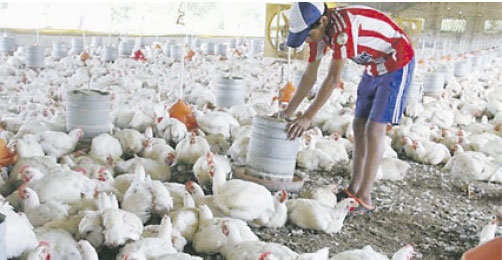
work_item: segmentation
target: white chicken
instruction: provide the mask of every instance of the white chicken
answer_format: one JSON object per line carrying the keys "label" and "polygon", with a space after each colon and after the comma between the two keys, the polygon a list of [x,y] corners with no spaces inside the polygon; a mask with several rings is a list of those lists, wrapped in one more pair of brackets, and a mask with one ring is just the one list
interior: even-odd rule
{"label": "white chicken", "polygon": [[26,215],[31,224],[36,227],[43,225],[48,222],[58,219],[66,218],[68,212],[69,206],[63,204],[56,201],[50,201],[41,205],[38,196],[34,190],[30,188],[23,185],[18,188],[18,195],[21,199],[22,210]]}
{"label": "white chicken", "polygon": [[236,105],[238,106],[234,106],[229,109],[229,113],[237,120],[240,125],[251,125],[253,119],[257,114],[256,110],[250,105]]}
{"label": "white chicken", "polygon": [[258,237],[254,234],[244,221],[238,219],[226,218],[214,218],[210,209],[205,204],[199,207],[200,212],[199,219],[199,227],[193,238],[192,245],[196,252],[201,253],[214,254],[220,252],[223,247],[228,243],[228,238],[222,231],[221,225],[230,223],[236,227],[243,240],[259,241]]}
{"label": "white chicken", "polygon": [[88,178],[79,173],[63,168],[55,168],[45,175],[41,173],[38,169],[31,167],[24,167],[21,173],[27,181],[28,186],[35,190],[39,197],[41,203],[46,203],[50,201],[58,201],[62,203],[68,203],[77,201],[83,198],[90,198],[94,195],[94,190],[97,186],[97,184]]}
{"label": "white chicken", "polygon": [[[187,240],[183,237],[179,231],[173,228],[171,234],[171,239],[173,246],[178,252],[182,252],[184,248],[187,244]],[[141,239],[148,238],[157,238],[161,229],[161,225],[160,224],[158,225],[149,225],[144,227],[144,230]]]}
{"label": "white chicken", "polygon": [[175,118],[163,118],[161,122],[157,125],[157,128],[162,137],[166,139],[168,142],[172,142],[175,144],[179,143],[183,139],[188,136],[188,132],[185,124],[184,124]]}
{"label": "white chicken", "polygon": [[167,214],[173,207],[173,201],[168,190],[166,188],[160,181],[152,181],[147,175],[146,180],[142,181],[135,179],[124,195],[124,197],[121,208],[135,214],[141,219],[144,224],[146,222],[151,218],[153,214],[160,216]]}
{"label": "white chicken", "polygon": [[43,241],[40,246],[47,246],[51,259],[71,259],[94,260],[98,259],[97,254],[94,248],[86,241],[80,241],[78,244],[68,231],[60,229],[54,229],[40,228],[36,230],[36,234],[39,241]]}
{"label": "white chicken", "polygon": [[154,143],[147,141],[146,142],[144,148],[140,154],[141,157],[148,158],[155,160],[161,163],[164,163],[170,165],[174,163],[175,156],[175,152],[173,148],[164,142],[165,143],[159,142]]}
{"label": "white chicken", "polygon": [[337,233],[342,229],[345,218],[349,212],[350,209],[357,206],[357,202],[351,198],[344,199],[332,208],[323,204],[316,200],[299,198],[301,199],[290,200],[286,203],[288,210],[288,219],[297,226],[308,229],[319,230],[328,233]]}
{"label": "white chicken", "polygon": [[54,157],[43,156],[41,157],[34,157],[20,158],[14,166],[10,172],[9,176],[10,182],[15,183],[21,181],[25,182],[28,181],[27,176],[22,174],[23,170],[29,167],[35,168],[40,171],[42,176],[49,173],[51,169],[58,167],[58,166]]}
{"label": "white chicken", "polygon": [[116,247],[124,244],[128,241],[133,240],[135,241],[139,239],[143,231],[143,226],[141,220],[135,215],[126,211],[119,209],[117,200],[115,196],[104,193],[100,193],[98,197],[99,202],[99,211],[89,211],[85,212],[83,217],[79,224],[79,232],[82,237],[90,242],[94,247],[98,248],[104,245],[111,247]]}
{"label": "white chicken", "polygon": [[206,136],[205,137],[206,141],[207,141],[211,148],[210,149],[211,152],[217,154],[225,154],[228,150],[230,146],[230,143],[226,140],[222,134],[210,134]]}
{"label": "white chicken", "polygon": [[129,188],[132,183],[132,182],[136,180],[141,182],[145,181],[146,175],[144,167],[140,164],[138,164],[134,170],[134,172],[132,173],[121,174],[114,179],[114,181],[113,185],[117,192],[116,195],[120,202],[121,201],[122,201],[125,193]]}
{"label": "white chicken", "polygon": [[20,158],[26,157],[43,156],[45,155],[44,151],[42,147],[38,142],[38,138],[34,135],[28,134],[30,135],[25,135],[22,139],[18,139],[14,141],[13,145],[17,153]]}
{"label": "white chicken", "polygon": [[227,152],[227,154],[231,157],[234,162],[240,165],[245,165],[246,163],[246,157],[247,155],[250,138],[249,136],[244,136],[236,139],[234,141]]}
{"label": "white chicken", "polygon": [[274,212],[265,217],[263,217],[254,221],[253,224],[261,227],[263,226],[267,227],[276,228],[284,226],[287,220],[288,214],[287,206],[286,205],[286,201],[288,196],[286,190],[277,191],[274,195]]}
{"label": "white chicken", "polygon": [[175,164],[182,163],[193,165],[197,160],[197,159],[205,154],[210,151],[210,147],[208,143],[204,137],[198,136],[193,132],[190,136],[185,138],[176,145],[176,153]]}
{"label": "white chicken", "polygon": [[180,232],[180,233],[187,241],[191,242],[198,228],[199,224],[199,209],[195,207],[195,202],[189,192],[185,192],[184,199],[184,206],[175,211],[172,211],[170,214],[172,221],[174,229]]}
{"label": "white chicken", "polygon": [[205,187],[209,187],[210,184],[212,184],[212,179],[216,171],[220,171],[227,177],[231,171],[231,167],[230,163],[226,157],[220,155],[216,155],[208,151],[205,156],[201,156],[195,163],[193,167],[193,171],[199,185]]}
{"label": "white chicken", "polygon": [[129,243],[120,250],[117,256],[117,260],[129,259],[130,255],[135,255],[137,256],[142,255],[143,259],[147,259],[157,257],[168,254],[177,253],[177,250],[174,248],[171,240],[172,226],[171,220],[169,216],[164,216],[162,219],[158,235],[157,237],[144,238],[134,242]]}
{"label": "white chicken", "polygon": [[308,134],[305,138],[305,144],[307,145],[306,149],[298,152],[297,162],[299,166],[308,170],[311,171],[319,170],[328,171],[334,166],[334,162],[330,155],[323,150],[317,149],[316,145],[318,141],[317,142],[317,138],[313,138]]}
{"label": "white chicken", "polygon": [[493,166],[493,158],[488,157],[482,153],[478,152],[468,151],[463,152],[459,146],[455,154],[446,164],[442,169],[442,171],[449,171],[452,178],[459,179],[464,181],[477,180],[489,180],[495,171],[496,169],[494,164]]}
{"label": "white chicken", "polygon": [[274,204],[274,200],[270,192],[264,186],[251,182],[238,179],[232,179],[227,181],[224,172],[214,172],[212,190],[213,192],[215,205],[227,215],[234,218],[238,218],[243,220],[250,221],[263,218],[267,218],[275,212]]}
{"label": "white chicken", "polygon": [[324,248],[314,253],[303,254],[301,255],[293,251],[287,247],[276,243],[253,240],[247,240],[242,237],[237,227],[232,223],[227,223],[223,222],[221,227],[221,231],[227,238],[227,244],[222,248],[221,252],[227,260],[244,260],[267,259],[287,259],[296,260],[305,259],[328,260],[329,248]]}
{"label": "white chicken", "polygon": [[336,205],[337,201],[336,195],[338,192],[337,186],[333,184],[331,185],[327,185],[321,186],[301,192],[299,196],[301,198],[317,200],[320,203],[329,207],[333,207]]}
{"label": "white chicken", "polygon": [[185,185],[179,183],[171,182],[163,182],[164,185],[170,193],[170,194],[173,199],[173,211],[183,207],[184,205],[184,198],[186,190],[186,189]]}
{"label": "white chicken", "polygon": [[118,139],[106,133],[104,133],[92,139],[91,150],[89,154],[94,159],[103,164],[116,162],[121,157],[123,153],[121,145]]}
{"label": "white chicken", "polygon": [[379,179],[386,180],[392,180],[394,181],[399,180],[403,180],[407,172],[410,167],[410,164],[405,161],[395,158],[383,158],[378,170],[376,179],[379,180]]}
{"label": "white chicken", "polygon": [[195,111],[195,113],[197,124],[200,128],[203,131],[207,134],[222,134],[226,139],[230,138],[230,132],[232,128],[239,127],[239,123],[229,114],[225,112],[217,111],[212,111],[204,114],[200,111]]}
{"label": "white chicken", "polygon": [[38,141],[46,154],[58,158],[65,154],[69,153],[74,151],[77,144],[80,139],[84,136],[84,132],[80,127],[71,131],[67,134],[63,132],[51,131],[47,131],[43,132],[38,135]]}
{"label": "white chicken", "polygon": [[5,254],[8,259],[12,258],[19,257],[22,253],[27,252],[36,248],[39,244],[34,232],[33,231],[33,227],[29,221],[23,213],[18,213],[14,212],[11,206],[7,204],[0,204],[0,213],[6,216],[3,224],[6,228],[4,236],[9,239],[5,239]]}
{"label": "white chicken", "polygon": [[[376,252],[371,246],[367,245],[361,249],[351,250],[339,253],[332,257],[331,260],[362,260],[366,259],[383,260],[390,260],[386,255]],[[407,260],[412,259],[415,252],[412,246],[408,245],[399,250],[393,255],[392,260]]]}
{"label": "white chicken", "polygon": [[349,160],[348,154],[343,144],[331,138],[321,138],[323,139],[318,139],[315,146],[317,149],[322,151],[329,155],[335,164],[338,163],[344,162],[348,162]]}
{"label": "white chicken", "polygon": [[119,173],[131,172],[135,169],[137,165],[142,165],[144,168],[147,174],[151,176],[151,178],[155,180],[166,181],[170,180],[171,176],[171,166],[165,162],[158,161],[153,159],[134,156],[135,157],[126,161],[122,161],[116,164],[114,170]]}
{"label": "white chicken", "polygon": [[207,206],[211,211],[212,215],[215,217],[222,217],[227,215],[219,209],[215,204],[214,196],[212,195],[205,195],[203,190],[201,186],[200,186],[196,183],[192,181],[188,181],[185,185],[185,190],[190,193],[193,199],[195,200],[196,206],[200,208],[203,205]]}
{"label": "white chicken", "polygon": [[490,222],[483,227],[479,234],[479,241],[478,245],[484,244],[485,243],[495,238],[495,234],[497,227],[496,219],[491,219]]}
{"label": "white chicken", "polygon": [[145,139],[145,136],[138,131],[133,129],[126,129],[124,130],[116,129],[113,136],[119,140],[123,153],[128,156],[132,156],[138,154],[143,148],[143,143]]}

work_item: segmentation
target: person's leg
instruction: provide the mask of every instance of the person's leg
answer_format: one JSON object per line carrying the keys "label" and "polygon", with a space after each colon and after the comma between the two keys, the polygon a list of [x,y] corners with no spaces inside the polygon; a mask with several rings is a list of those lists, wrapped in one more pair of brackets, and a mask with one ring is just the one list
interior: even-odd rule
{"label": "person's leg", "polygon": [[355,117],[352,125],[354,133],[353,155],[352,160],[352,175],[350,185],[348,189],[353,194],[357,193],[358,191],[364,176],[363,172],[366,153],[366,143],[365,130],[366,126],[367,118],[359,117]]}
{"label": "person's leg", "polygon": [[364,176],[364,162],[366,155],[367,148],[366,145],[365,129],[367,120],[370,114],[376,90],[375,78],[366,74],[364,74],[358,86],[355,113],[355,117],[352,124],[354,134],[352,164],[352,175],[350,185],[348,189],[351,194],[356,194]]}
{"label": "person's leg", "polygon": [[373,102],[372,108],[366,124],[365,132],[366,144],[366,155],[363,169],[364,175],[363,180],[356,195],[360,200],[369,206],[372,205],[371,196],[371,190],[375,181],[377,173],[383,157],[385,141],[386,127],[387,123],[395,124],[399,124],[401,119],[411,80],[413,74],[414,64],[414,60],[401,69],[387,74],[381,78],[382,80],[377,88]]}
{"label": "person's leg", "polygon": [[368,120],[365,127],[366,149],[367,149],[362,172],[364,172],[364,177],[360,186],[357,191],[356,196],[368,205],[372,205],[370,192],[375,181],[376,177],[380,164],[382,160],[384,149],[384,140],[386,125],[387,124]]}

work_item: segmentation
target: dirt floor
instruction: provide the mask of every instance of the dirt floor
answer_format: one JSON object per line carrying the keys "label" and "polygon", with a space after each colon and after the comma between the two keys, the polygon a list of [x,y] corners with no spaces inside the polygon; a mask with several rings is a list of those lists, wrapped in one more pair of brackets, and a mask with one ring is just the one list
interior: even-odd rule
{"label": "dirt floor", "polygon": [[[285,245],[298,252],[311,252],[326,247],[330,247],[330,256],[340,252],[370,245],[376,250],[391,257],[393,253],[406,244],[412,244],[417,252],[416,259],[459,259],[463,252],[477,245],[479,232],[493,215],[493,207],[502,203],[502,185],[479,182],[473,182],[477,192],[469,198],[456,181],[450,179],[448,174],[441,174],[440,167],[426,166],[411,162],[411,167],[404,181],[377,181],[373,191],[373,197],[378,209],[372,216],[347,217],[340,233],[331,235],[320,232],[301,229],[288,222],[285,227],[275,229],[265,228],[252,228],[262,241],[271,241]],[[304,172],[305,184],[304,189],[321,185],[335,183],[343,188],[349,183],[349,165],[340,165],[332,172]],[[180,169],[173,176],[173,181],[183,183],[193,178],[190,172]],[[115,252],[107,250],[100,253],[100,259],[112,259]],[[223,259],[218,255],[201,255],[205,259]],[[185,252],[197,255],[188,245]]]}

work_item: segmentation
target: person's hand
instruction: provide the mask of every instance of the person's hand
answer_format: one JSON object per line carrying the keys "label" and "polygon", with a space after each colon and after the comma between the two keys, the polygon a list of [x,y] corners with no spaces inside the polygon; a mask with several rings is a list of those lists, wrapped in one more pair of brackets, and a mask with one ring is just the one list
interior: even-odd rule
{"label": "person's hand", "polygon": [[303,135],[303,134],[309,127],[311,123],[311,120],[300,113],[299,112],[295,121],[289,125],[288,132],[288,137],[292,140]]}

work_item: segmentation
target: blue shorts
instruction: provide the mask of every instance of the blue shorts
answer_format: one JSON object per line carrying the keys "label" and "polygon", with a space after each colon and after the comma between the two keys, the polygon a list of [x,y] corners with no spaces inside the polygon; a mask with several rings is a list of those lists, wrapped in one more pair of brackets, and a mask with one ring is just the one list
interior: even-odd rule
{"label": "blue shorts", "polygon": [[358,86],[355,113],[355,117],[368,118],[373,121],[384,123],[399,124],[401,119],[408,95],[413,75],[415,63],[415,59],[412,59],[407,65],[400,69],[378,76],[371,76],[365,73],[364,74]]}

